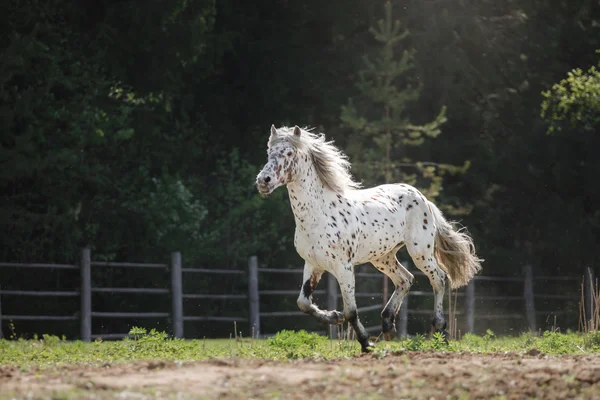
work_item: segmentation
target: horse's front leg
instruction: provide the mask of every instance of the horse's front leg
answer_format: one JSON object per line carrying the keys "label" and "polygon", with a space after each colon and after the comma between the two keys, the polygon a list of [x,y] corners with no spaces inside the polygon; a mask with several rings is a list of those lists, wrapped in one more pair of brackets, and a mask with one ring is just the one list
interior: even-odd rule
{"label": "horse's front leg", "polygon": [[355,279],[353,266],[349,265],[339,271],[337,278],[339,283],[344,304],[344,316],[346,319],[352,326],[356,334],[357,339],[361,345],[361,349],[363,353],[370,352],[375,345],[369,341],[368,334],[359,319],[355,297]]}
{"label": "horse's front leg", "polygon": [[314,268],[311,264],[306,263],[304,267],[303,276],[303,283],[297,302],[299,308],[303,312],[313,316],[322,324],[344,324],[344,315],[336,310],[331,310],[327,311],[319,309],[316,305],[312,303],[312,294],[321,278],[323,270]]}

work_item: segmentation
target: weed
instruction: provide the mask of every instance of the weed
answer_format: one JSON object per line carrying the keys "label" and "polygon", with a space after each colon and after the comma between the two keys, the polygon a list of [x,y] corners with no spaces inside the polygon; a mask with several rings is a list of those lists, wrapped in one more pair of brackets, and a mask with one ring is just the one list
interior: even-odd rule
{"label": "weed", "polygon": [[423,335],[417,334],[412,338],[407,341],[406,349],[410,351],[419,351],[424,350],[424,346],[425,338]]}
{"label": "weed", "polygon": [[269,338],[267,342],[268,346],[285,351],[287,358],[300,358],[314,355],[318,345],[325,346],[328,341],[326,337],[313,333],[309,333],[304,330],[297,331],[283,330],[278,333],[273,337]]}
{"label": "weed", "polygon": [[448,345],[444,336],[441,332],[435,332],[433,335],[432,339],[431,344],[432,349],[437,350],[447,349]]}
{"label": "weed", "polygon": [[8,325],[9,325],[10,336],[9,334],[10,339],[15,340],[17,339],[17,336],[15,326],[13,321],[11,320],[10,320]]}
{"label": "weed", "polygon": [[134,338],[132,339],[137,340],[139,339],[147,334],[147,330],[145,328],[137,327],[132,327],[129,332],[129,337]]}

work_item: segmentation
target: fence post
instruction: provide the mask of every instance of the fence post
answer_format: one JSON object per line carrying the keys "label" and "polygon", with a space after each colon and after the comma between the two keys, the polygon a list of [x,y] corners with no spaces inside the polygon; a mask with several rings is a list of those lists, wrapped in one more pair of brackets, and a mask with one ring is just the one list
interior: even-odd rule
{"label": "fence post", "polygon": [[260,333],[259,287],[258,274],[258,265],[257,256],[251,256],[248,263],[248,283],[249,313],[249,322],[250,336],[259,337]]}
{"label": "fence post", "polygon": [[524,292],[525,304],[527,319],[530,331],[534,333],[537,331],[536,324],[536,315],[534,302],[533,281],[532,265],[525,265],[524,268],[525,277],[524,282]]}
{"label": "fence post", "polygon": [[182,289],[182,271],[181,252],[173,252],[171,255],[171,285],[172,307],[172,324],[173,336],[176,338],[183,338],[184,334],[183,323]]}
{"label": "fence post", "polygon": [[327,310],[337,310],[338,286],[337,281],[335,277],[330,272],[327,279]]}
{"label": "fence post", "polygon": [[2,321],[2,305],[1,300],[2,296],[1,291],[2,293],[2,287],[0,284],[0,340],[4,339],[3,338]]}
{"label": "fence post", "polygon": [[388,277],[384,274],[382,278],[383,280],[383,288],[382,303],[382,307],[385,307],[386,306],[389,299],[389,284]]}
{"label": "fence post", "polygon": [[465,295],[466,303],[465,307],[467,323],[467,333],[474,333],[475,327],[474,328],[475,322],[475,280],[471,280],[471,282],[467,286]]}
{"label": "fence post", "polygon": [[82,342],[91,342],[91,316],[92,312],[91,295],[91,255],[89,247],[82,250],[80,265],[81,289],[80,294],[81,310],[80,333]]}
{"label": "fence post", "polygon": [[586,267],[584,277],[584,291],[585,313],[585,324],[590,329],[594,329],[589,326],[589,321],[593,319],[594,311],[595,313],[594,306],[595,308],[593,292],[594,294],[594,275],[593,271],[590,267]]}
{"label": "fence post", "polygon": [[398,335],[402,338],[407,337],[408,313],[409,297],[409,293],[407,293],[403,299],[398,315]]}

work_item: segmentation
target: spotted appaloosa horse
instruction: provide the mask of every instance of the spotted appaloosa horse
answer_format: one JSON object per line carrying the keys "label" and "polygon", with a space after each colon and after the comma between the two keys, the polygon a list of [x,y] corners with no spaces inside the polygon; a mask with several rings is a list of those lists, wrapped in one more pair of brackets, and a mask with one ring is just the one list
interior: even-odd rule
{"label": "spotted appaloosa horse", "polygon": [[[355,297],[354,265],[370,262],[393,281],[395,290],[382,312],[382,331],[386,340],[390,340],[395,329],[394,320],[403,300],[413,281],[414,276],[397,261],[396,253],[405,244],[414,263],[429,279],[435,294],[433,328],[444,333],[446,325],[443,314],[443,302],[446,278],[450,280],[452,289],[466,285],[481,268],[480,259],[476,256],[472,240],[466,233],[456,230],[443,216],[439,209],[414,187],[404,184],[388,184],[360,190],[360,184],[354,181],[349,172],[350,164],[344,154],[323,137],[303,129],[272,126],[268,146],[268,161],[256,179],[257,189],[264,197],[283,184],[287,186],[296,226],[295,235],[295,247],[305,262],[302,287],[297,303],[300,309],[325,324],[341,324],[346,320],[352,325],[363,352],[368,352],[373,345],[369,342],[367,333],[358,318]],[[312,303],[312,294],[324,271],[333,274],[339,283],[344,304],[343,314],[335,310],[322,310]]]}

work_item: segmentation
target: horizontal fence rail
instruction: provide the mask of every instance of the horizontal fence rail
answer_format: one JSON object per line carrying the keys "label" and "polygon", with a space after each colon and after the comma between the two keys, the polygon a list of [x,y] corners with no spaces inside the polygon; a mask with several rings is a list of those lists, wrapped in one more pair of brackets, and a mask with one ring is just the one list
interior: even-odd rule
{"label": "horizontal fence rail", "polygon": [[164,269],[168,268],[168,264],[147,264],[141,263],[119,262],[95,261],[91,261],[91,266],[105,267],[128,268],[151,268]]}
{"label": "horizontal fence rail", "polygon": [[98,288],[94,287],[90,289],[92,292],[101,293],[125,293],[146,294],[170,294],[170,289],[152,288]]}
{"label": "horizontal fence rail", "polygon": [[80,267],[76,265],[62,264],[55,264],[33,263],[11,263],[1,262],[0,267],[6,267],[29,268],[35,268],[58,269],[67,269],[76,270]]}
{"label": "horizontal fence rail", "polygon": [[3,319],[12,320],[19,321],[17,320],[25,321],[29,320],[30,321],[62,321],[77,320],[80,318],[77,316],[57,316],[45,315],[41,316],[31,315],[3,315]]}
{"label": "horizontal fence rail", "polygon": [[118,318],[167,318],[171,315],[166,312],[105,312],[92,312],[91,315],[93,317]]}
{"label": "horizontal fence rail", "polygon": [[245,294],[184,294],[181,296],[185,299],[202,299],[225,300],[233,300],[231,299],[240,300],[245,300],[248,296]]}
{"label": "horizontal fence rail", "polygon": [[[248,323],[249,333],[255,336],[271,336],[260,332],[260,319],[269,318],[301,317],[305,315],[293,305],[291,310],[261,310],[260,303],[261,296],[269,300],[284,296],[295,300],[300,293],[300,289],[274,289],[260,288],[260,274],[291,275],[303,275],[303,268],[275,268],[259,267],[257,257],[250,257],[247,269],[223,269],[183,267],[180,252],[171,253],[171,263],[145,263],[102,261],[92,261],[90,249],[83,249],[79,264],[29,263],[0,262],[0,268],[67,270],[78,270],[80,274],[80,287],[72,290],[50,290],[0,289],[0,339],[2,331],[2,320],[27,321],[80,321],[81,340],[101,339],[105,340],[124,338],[129,334],[115,332],[101,333],[92,332],[92,319],[165,319],[171,323],[173,337],[184,338],[183,322],[239,322]],[[464,300],[464,307],[452,313],[456,316],[464,316],[468,332],[474,332],[476,320],[502,320],[511,319],[526,320],[530,330],[536,332],[537,316],[552,316],[569,314],[567,310],[543,311],[536,309],[536,301],[580,301],[583,296],[564,293],[534,293],[534,282],[571,282],[574,286],[583,278],[571,276],[533,276],[531,266],[525,265],[522,276],[476,276],[467,287],[459,292],[451,292],[452,298]],[[163,270],[170,274],[170,288],[121,287],[92,287],[91,268],[135,268]],[[1,298],[12,296],[35,298],[54,297],[79,298],[80,310],[70,315],[19,315],[15,313],[2,314]],[[93,310],[91,294],[138,294],[164,296],[170,299],[171,310],[163,312],[143,312],[103,311]],[[248,280],[248,290],[242,293],[184,293],[182,283],[185,274],[207,274],[221,276],[239,276]],[[243,301],[248,303],[240,303],[242,311],[237,316],[214,315],[183,315],[183,299],[202,301]],[[411,298],[431,298],[434,290],[412,290],[405,297],[397,319],[399,335],[405,336],[407,332],[407,315],[431,315],[433,310],[411,308]],[[328,309],[337,309],[340,296],[337,281],[329,273],[320,289],[312,293],[317,296],[325,296]],[[476,293],[478,282],[484,285],[488,282],[520,285],[523,289],[522,295],[504,295]],[[522,312],[476,312],[476,302],[523,302]],[[356,293],[356,297],[363,299],[376,299],[378,303],[357,308],[359,313],[381,311],[383,307],[381,300],[385,300],[383,292],[370,290]],[[591,292],[594,275],[591,268],[587,268],[583,275],[585,281],[583,297],[586,305],[586,316],[592,315],[593,305]],[[381,280],[383,275],[378,272],[365,272],[363,266],[357,266],[356,278]],[[381,325],[367,327],[368,332],[377,332]],[[426,277],[421,271],[411,271],[415,277]]]}
{"label": "horizontal fence rail", "polygon": [[182,318],[186,321],[212,321],[235,322],[246,322],[248,318],[242,317],[237,317],[215,316],[186,316]]}
{"label": "horizontal fence rail", "polygon": [[80,292],[76,291],[35,291],[13,290],[0,290],[0,295],[26,296],[45,297],[76,297],[80,295]]}
{"label": "horizontal fence rail", "polygon": [[225,274],[246,274],[246,271],[242,270],[238,270],[218,269],[213,269],[191,268],[182,268],[182,272],[188,273],[192,273]]}

